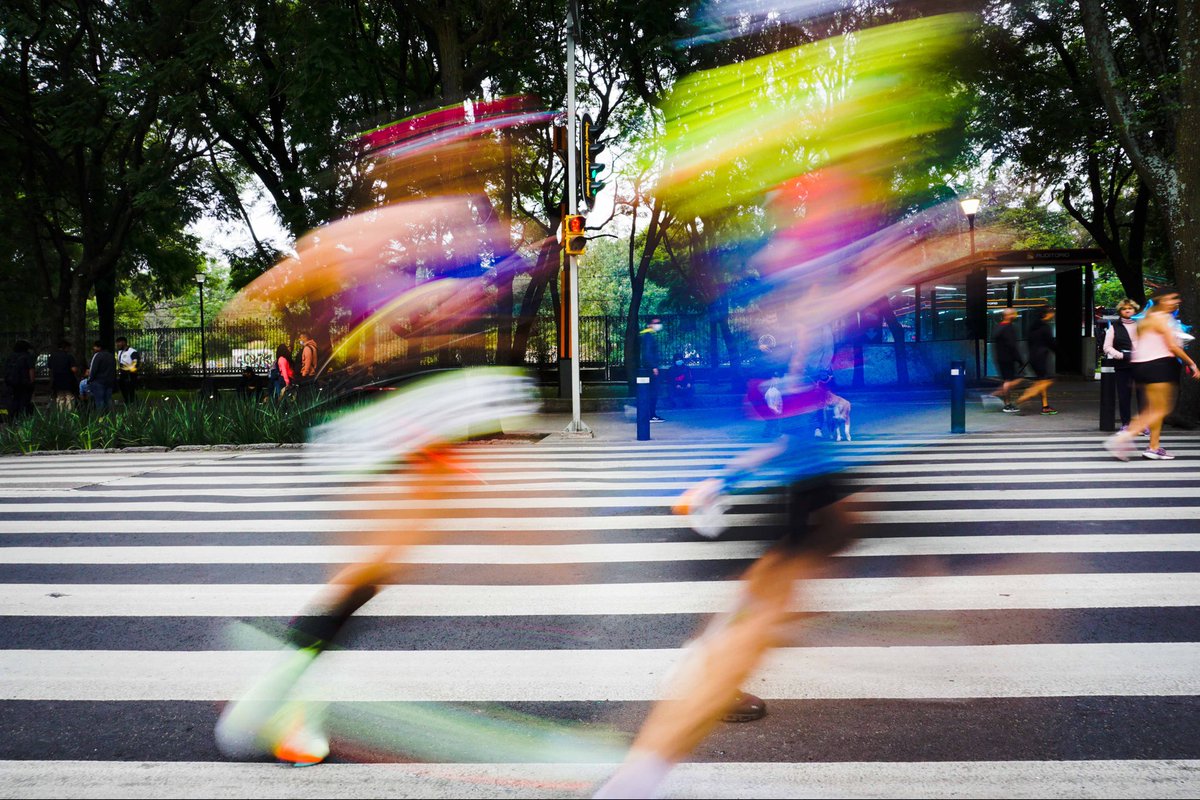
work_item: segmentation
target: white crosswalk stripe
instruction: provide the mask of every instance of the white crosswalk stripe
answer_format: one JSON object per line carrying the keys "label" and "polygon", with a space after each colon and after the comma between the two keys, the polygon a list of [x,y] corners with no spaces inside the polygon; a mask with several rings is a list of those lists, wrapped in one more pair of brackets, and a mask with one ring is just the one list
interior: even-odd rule
{"label": "white crosswalk stripe", "polygon": [[[336,453],[317,459],[302,449],[84,454],[0,459],[0,719],[0,796],[160,796],[164,784],[213,798],[289,794],[455,797],[584,796],[611,770],[611,763],[512,763],[478,754],[481,763],[332,763],[302,773],[222,761],[210,738],[217,707],[277,656],[268,643],[319,594],[326,576],[377,551],[363,536],[420,525],[434,538],[388,556],[405,570],[359,611],[343,647],[320,657],[298,691],[341,707],[389,709],[407,703],[466,704],[475,719],[504,702],[544,720],[584,720],[589,729],[632,732],[665,687],[687,640],[710,615],[731,609],[739,592],[738,574],[772,544],[781,499],[765,479],[760,492],[734,496],[726,538],[702,541],[671,508],[682,491],[749,448],[738,442],[606,443],[548,441],[537,444],[466,446],[436,498],[412,498],[410,476],[346,474]],[[797,588],[785,642],[743,687],[770,701],[767,720],[718,730],[713,746],[676,771],[666,790],[673,797],[844,795],[905,796],[1196,796],[1200,786],[1200,507],[1200,435],[1172,435],[1177,461],[1120,463],[1103,453],[1100,436],[885,437],[832,446],[849,466],[864,538],[832,560],[829,573]],[[123,745],[97,730],[58,737],[76,719],[121,719]],[[794,745],[759,756],[762,737],[784,737]]]}

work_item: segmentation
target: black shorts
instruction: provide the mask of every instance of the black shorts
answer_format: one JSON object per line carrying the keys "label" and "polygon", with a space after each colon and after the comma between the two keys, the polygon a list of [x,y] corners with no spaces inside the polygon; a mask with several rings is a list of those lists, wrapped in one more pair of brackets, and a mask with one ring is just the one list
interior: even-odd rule
{"label": "black shorts", "polygon": [[1032,356],[1030,360],[1030,365],[1038,379],[1043,380],[1051,378],[1049,352]]}
{"label": "black shorts", "polygon": [[1001,360],[997,362],[998,370],[1003,381],[1008,382],[1016,379],[1018,375],[1018,362],[1009,360]]}
{"label": "black shorts", "polygon": [[1171,356],[1144,362],[1137,362],[1133,364],[1133,376],[1136,383],[1141,384],[1168,383],[1177,383],[1180,378],[1181,367],[1179,360]]}
{"label": "black shorts", "polygon": [[831,555],[847,547],[853,539],[853,531],[814,527],[809,520],[810,513],[831,505],[842,497],[843,493],[837,473],[813,474],[791,484],[786,491],[784,529],[777,547],[790,555],[812,554],[817,555]]}

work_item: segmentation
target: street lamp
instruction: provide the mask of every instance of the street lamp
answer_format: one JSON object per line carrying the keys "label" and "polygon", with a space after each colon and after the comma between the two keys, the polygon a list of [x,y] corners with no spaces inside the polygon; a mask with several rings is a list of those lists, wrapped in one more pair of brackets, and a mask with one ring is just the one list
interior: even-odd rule
{"label": "street lamp", "polygon": [[195,275],[195,281],[198,286],[200,309],[200,327],[201,349],[202,371],[202,393],[208,390],[208,376],[206,346],[204,308],[204,294],[203,294],[206,277],[202,272]]}
{"label": "street lamp", "polygon": [[975,231],[975,217],[978,211],[981,201],[977,198],[968,198],[960,201],[961,209],[968,219],[970,236],[970,252],[972,256],[976,253],[974,229]]}

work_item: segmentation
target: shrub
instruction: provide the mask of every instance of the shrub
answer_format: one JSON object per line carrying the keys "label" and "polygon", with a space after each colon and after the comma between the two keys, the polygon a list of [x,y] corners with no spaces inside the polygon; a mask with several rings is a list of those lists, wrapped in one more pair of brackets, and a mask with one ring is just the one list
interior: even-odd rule
{"label": "shrub", "polygon": [[308,428],[328,418],[331,414],[326,408],[301,402],[257,403],[227,394],[210,400],[194,395],[184,395],[157,403],[145,403],[100,414],[85,405],[78,410],[62,409],[53,405],[33,412],[0,429],[0,453],[25,453],[42,450],[97,449],[118,447],[272,443],[303,443]]}

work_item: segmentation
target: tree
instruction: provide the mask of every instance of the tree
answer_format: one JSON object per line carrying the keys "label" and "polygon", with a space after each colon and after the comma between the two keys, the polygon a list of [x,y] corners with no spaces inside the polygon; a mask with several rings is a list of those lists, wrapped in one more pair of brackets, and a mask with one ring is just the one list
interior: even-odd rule
{"label": "tree", "polygon": [[33,297],[43,297],[53,338],[70,330],[78,347],[84,346],[86,300],[95,291],[101,338],[112,339],[118,283],[135,275],[154,275],[170,280],[200,261],[196,240],[181,232],[203,209],[204,173],[196,167],[201,150],[186,123],[190,97],[179,58],[179,38],[196,8],[191,2],[169,2],[158,4],[40,4],[11,7],[0,32],[0,147],[11,173],[3,178],[17,189],[12,218],[19,222],[5,246],[10,269],[34,265],[40,286]]}

